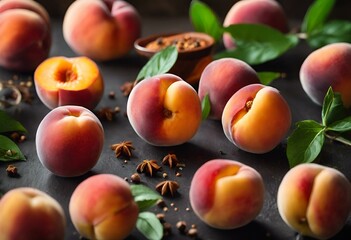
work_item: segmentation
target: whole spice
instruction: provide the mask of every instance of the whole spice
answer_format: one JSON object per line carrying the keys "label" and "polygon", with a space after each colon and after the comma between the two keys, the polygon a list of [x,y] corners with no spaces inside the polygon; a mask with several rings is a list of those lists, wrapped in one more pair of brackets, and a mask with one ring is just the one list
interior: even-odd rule
{"label": "whole spice", "polygon": [[122,141],[122,142],[115,144],[111,145],[111,149],[114,150],[115,154],[115,155],[118,159],[120,156],[128,157],[129,159],[132,155],[132,150],[136,150],[135,149],[133,146],[131,141]]}
{"label": "whole spice", "polygon": [[145,173],[152,177],[154,173],[160,170],[161,168],[157,163],[157,161],[155,160],[143,160],[143,162],[138,165],[136,169],[138,173]]}
{"label": "whole spice", "polygon": [[123,95],[127,97],[127,95],[128,97],[133,88],[135,84],[136,83],[132,82],[128,81],[129,82],[125,82],[120,88],[121,92],[122,90]]}
{"label": "whole spice", "polygon": [[8,168],[7,166],[6,171],[9,177],[17,177],[19,176],[18,172],[17,167],[16,167],[13,165],[8,165]]}
{"label": "whole spice", "polygon": [[113,109],[109,107],[104,107],[100,109],[97,113],[98,118],[100,119],[104,119],[110,121],[112,121],[116,114],[120,111],[118,106]]}
{"label": "whole spice", "polygon": [[178,183],[179,182],[168,180],[164,181],[163,181],[156,185],[156,189],[161,195],[165,195],[169,194],[173,197],[179,188],[180,187]]}
{"label": "whole spice", "polygon": [[185,221],[178,221],[176,224],[176,226],[180,233],[184,234],[186,233],[186,229],[187,225]]}
{"label": "whole spice", "polygon": [[178,160],[176,155],[174,154],[167,154],[164,158],[163,157],[162,164],[167,165],[171,168],[172,168],[178,164]]}
{"label": "whole spice", "polygon": [[131,181],[134,183],[139,184],[141,181],[140,175],[137,173],[135,173],[131,175]]}

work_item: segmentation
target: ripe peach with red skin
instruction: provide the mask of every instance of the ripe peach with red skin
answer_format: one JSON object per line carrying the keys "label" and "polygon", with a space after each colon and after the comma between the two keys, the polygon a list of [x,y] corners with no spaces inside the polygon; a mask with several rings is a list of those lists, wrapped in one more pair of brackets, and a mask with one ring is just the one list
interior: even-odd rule
{"label": "ripe peach with red skin", "polygon": [[284,221],[293,229],[303,235],[313,237],[317,239],[329,239],[340,231],[345,224],[351,210],[351,186],[349,181],[341,172],[336,169],[312,163],[301,164],[291,169],[284,177],[278,189],[277,202],[279,212]]}
{"label": "ripe peach with red skin", "polygon": [[69,211],[72,222],[76,229],[80,234],[82,236],[89,239],[110,239],[121,240],[126,238],[134,228],[138,217],[139,211],[137,204],[135,203],[128,183],[123,179],[115,175],[109,174],[100,174],[88,178],[78,185],[71,196],[69,204]]}
{"label": "ripe peach with red skin", "polygon": [[61,106],[50,111],[39,124],[36,134],[36,150],[40,161],[47,169],[56,175],[66,177],[80,176],[92,169],[99,159],[102,149],[104,141],[104,131],[100,121],[92,112],[85,108],[78,106]]}
{"label": "ripe peach with red skin", "polygon": [[2,0],[0,3],[0,53],[0,66],[11,70],[22,71],[33,71],[37,66],[41,62],[48,57],[51,45],[51,31],[49,15],[44,7],[35,1],[29,0]]}
{"label": "ripe peach with red skin", "polygon": [[101,99],[104,91],[104,82],[102,76],[98,67],[94,61],[86,57],[75,57],[69,58],[61,56],[56,56],[47,59],[40,64],[36,69],[34,75],[34,81],[37,94],[40,99],[48,108],[52,109],[59,106],[68,105],[77,105],[85,107],[91,110],[95,108]]}
{"label": "ripe peach with red skin", "polygon": [[140,82],[134,87],[129,96],[127,104],[127,114],[131,125],[137,134],[144,140],[150,144],[158,146],[169,146],[181,144],[191,139],[197,131],[201,122],[201,104],[196,91],[191,85],[175,75],[171,74],[163,74],[145,79]]}
{"label": "ripe peach with red skin", "polygon": [[189,193],[190,201],[193,210],[200,219],[210,226],[221,229],[234,229],[245,225],[252,221],[259,213],[262,208],[264,200],[264,184],[261,175],[254,169],[237,161],[221,159],[215,159],[207,162],[200,167],[195,173],[191,182]]}
{"label": "ripe peach with red skin", "polygon": [[313,102],[322,106],[325,95],[330,87],[332,87],[333,91],[340,93],[344,104],[347,108],[351,106],[351,68],[348,66],[351,61],[351,44],[347,43],[333,43],[325,46],[312,52],[304,61],[300,69],[300,79],[303,89]]}
{"label": "ripe peach with red skin", "polygon": [[0,239],[14,239],[19,240],[23,239],[30,240],[35,240],[39,239],[46,240],[60,240],[64,239],[66,223],[64,211],[59,203],[53,198],[47,194],[37,189],[28,187],[22,187],[20,188],[16,188],[9,191],[0,199]]}
{"label": "ripe peach with red skin", "polygon": [[[232,24],[240,24],[244,23],[253,24],[261,24],[269,26],[285,34],[289,30],[288,21],[284,10],[278,2],[274,0],[242,0],[235,3],[228,12],[225,17],[223,24],[226,27]],[[235,44],[230,35],[226,33],[223,36],[223,40],[224,46],[228,49],[234,48]]]}
{"label": "ripe peach with red skin", "polygon": [[253,153],[265,153],[272,150],[283,140],[291,126],[291,112],[288,104],[278,90],[272,87],[266,86],[259,84],[252,84],[244,87],[237,91],[228,101],[223,111],[222,120],[222,124],[224,132],[227,138],[239,148],[245,151]]}
{"label": "ripe peach with red skin", "polygon": [[125,56],[132,48],[135,40],[141,35],[141,22],[139,14],[133,6],[127,2],[120,0],[77,0],[70,5],[65,14],[63,24],[63,30],[64,38],[68,45],[78,54],[87,56],[95,60],[104,61]]}
{"label": "ripe peach with red skin", "polygon": [[208,118],[219,120],[221,119],[223,110],[227,102],[233,94],[241,88],[245,86],[250,84],[259,83],[259,79],[255,70],[246,63],[240,60],[232,58],[224,58],[215,60],[208,65],[206,67],[202,73],[199,84],[198,92],[201,102],[207,94],[210,100],[211,106],[211,110]]}

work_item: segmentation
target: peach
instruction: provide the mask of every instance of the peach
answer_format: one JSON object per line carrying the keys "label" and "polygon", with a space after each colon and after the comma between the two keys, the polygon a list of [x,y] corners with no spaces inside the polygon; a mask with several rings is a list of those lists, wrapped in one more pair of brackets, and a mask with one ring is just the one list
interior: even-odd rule
{"label": "peach", "polygon": [[[274,0],[242,0],[234,3],[234,4],[227,13],[222,26],[226,27],[233,24],[240,24],[244,23],[255,24],[261,24],[266,25],[284,33],[288,32],[289,28],[288,24],[288,20],[284,10],[278,2]],[[231,49],[235,47],[235,44],[232,38],[229,34],[223,34],[223,44],[227,49]]]}
{"label": "peach", "polygon": [[137,204],[135,202],[128,184],[125,180],[115,175],[109,174],[99,174],[88,178],[78,185],[71,196],[69,203],[69,211],[72,222],[77,231],[81,234],[82,237],[90,239],[106,239],[121,240],[126,238],[134,228],[138,217],[139,211]]}
{"label": "peach", "polygon": [[104,131],[101,123],[97,117],[89,110],[83,107],[77,106],[68,106],[56,107],[48,113],[42,120],[37,128],[36,137],[36,149],[39,159],[43,166],[56,175],[66,177],[80,176],[92,169],[99,159],[103,147],[104,139]]}
{"label": "peach", "polygon": [[291,126],[291,112],[288,104],[278,90],[272,87],[266,86],[259,84],[250,84],[237,91],[228,101],[223,111],[222,120],[223,129],[226,137],[240,149],[252,153],[265,153],[272,150],[283,140]]}
{"label": "peach", "polygon": [[351,61],[351,44],[347,43],[334,43],[325,46],[314,51],[305,59],[300,69],[300,79],[302,87],[311,100],[318,105],[322,105],[325,95],[330,87],[332,87],[333,91],[340,93],[344,104],[347,107],[351,107],[351,68],[348,66]]}
{"label": "peach", "polygon": [[40,190],[29,187],[20,187],[9,191],[0,199],[0,239],[33,240],[41,239],[44,240],[60,240],[64,239],[66,220],[63,208],[61,206],[55,199]]}
{"label": "peach", "polygon": [[196,91],[191,85],[175,75],[171,74],[162,74],[145,79],[140,82],[132,89],[127,102],[127,114],[131,125],[140,138],[152,145],[161,146],[170,146],[182,144],[191,139],[197,131],[201,122],[201,103]]}
{"label": "peach", "polygon": [[66,105],[77,105],[85,107],[91,110],[95,108],[103,96],[104,88],[104,82],[102,76],[98,67],[94,61],[86,57],[76,57],[68,58],[61,56],[57,56],[46,59],[36,69],[34,75],[34,81],[37,94],[40,99],[48,108],[52,109],[59,106]]}
{"label": "peach", "polygon": [[278,190],[277,199],[277,204],[280,215],[287,225],[304,236],[309,236],[318,239],[326,239],[330,238],[339,232],[346,223],[351,210],[351,186],[349,181],[341,172],[336,169],[313,163],[307,163],[298,165],[288,171],[282,180]]}
{"label": "peach", "polygon": [[220,120],[222,116],[223,110],[227,102],[233,94],[241,88],[247,85],[256,83],[260,83],[260,81],[255,70],[246,63],[240,60],[232,58],[224,58],[212,61],[204,70],[201,75],[199,83],[198,92],[201,102],[207,94],[210,100],[211,105],[211,109],[210,113],[208,117],[213,119]]}
{"label": "peach", "polygon": [[262,177],[256,170],[251,167],[234,160],[218,159],[213,159],[202,165],[195,173],[191,182],[189,193],[190,202],[193,210],[198,217],[204,222],[210,226],[220,229],[234,229],[245,225],[252,221],[260,212],[263,206],[264,198],[264,185]]}
{"label": "peach", "polygon": [[22,71],[33,71],[37,66],[41,62],[48,57],[51,46],[51,31],[50,20],[47,10],[40,4],[31,0],[2,0],[0,3],[0,53],[0,66],[11,70]]}
{"label": "peach", "polygon": [[134,41],[141,35],[141,22],[139,14],[135,8],[126,1],[118,0],[77,0],[72,3],[67,10],[64,16],[63,27],[64,38],[68,45],[78,54],[87,56],[95,60],[104,61],[125,56],[133,47]]}

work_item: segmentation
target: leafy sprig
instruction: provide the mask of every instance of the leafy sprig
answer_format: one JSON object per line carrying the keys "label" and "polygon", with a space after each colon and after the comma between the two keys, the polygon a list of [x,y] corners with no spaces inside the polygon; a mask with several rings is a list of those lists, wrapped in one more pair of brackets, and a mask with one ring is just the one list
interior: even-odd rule
{"label": "leafy sprig", "polygon": [[313,162],[319,155],[323,147],[326,138],[344,143],[344,144],[351,145],[351,141],[343,136],[344,133],[351,131],[351,118],[348,111],[344,106],[340,94],[334,91],[330,88],[325,96],[322,108],[321,119],[322,119],[321,123],[314,120],[305,120],[297,122],[294,130],[287,140],[287,156],[290,166],[293,167],[299,164]]}

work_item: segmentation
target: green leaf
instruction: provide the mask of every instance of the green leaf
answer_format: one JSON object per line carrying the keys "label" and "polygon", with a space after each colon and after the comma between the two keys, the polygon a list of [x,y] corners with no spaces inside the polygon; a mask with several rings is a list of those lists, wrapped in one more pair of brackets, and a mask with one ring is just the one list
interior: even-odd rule
{"label": "green leaf", "polygon": [[314,31],[317,30],[323,26],[333,7],[335,3],[335,0],[316,0],[309,8],[306,13],[303,20],[302,25],[301,27],[303,32],[307,33],[308,35]]}
{"label": "green leaf", "polygon": [[178,57],[178,52],[176,46],[172,45],[165,48],[154,55],[153,55],[145,65],[140,71],[137,77],[137,81],[160,74],[166,73],[172,68],[176,61]]}
{"label": "green leaf", "polygon": [[309,35],[307,39],[309,45],[314,48],[319,48],[328,44],[340,42],[346,42],[351,43],[351,22],[347,21],[339,20],[335,20],[327,23],[318,31],[313,32],[313,34]]}
{"label": "green leaf", "polygon": [[225,28],[225,31],[230,33],[235,40],[236,48],[228,50],[223,51],[215,55],[215,58],[231,57],[240,59],[246,62],[251,65],[260,64],[276,58],[280,56],[288,50],[297,45],[299,40],[297,36],[293,35],[286,35],[268,26],[257,24],[234,24]]}
{"label": "green leaf", "polygon": [[0,110],[0,122],[3,124],[0,124],[0,133],[17,132],[26,132],[26,130],[21,123],[14,119],[5,112],[6,111]]}
{"label": "green leaf", "polygon": [[324,143],[325,138],[324,133],[325,127],[312,120],[305,120],[297,123],[297,127],[288,138],[287,143],[287,155],[289,162],[291,168],[301,163],[309,163],[314,161],[319,154],[321,150]]}
{"label": "green leaf", "polygon": [[283,76],[282,75],[282,74],[278,72],[257,72],[258,78],[259,76],[260,82],[264,85],[269,85],[272,81],[277,79]]}
{"label": "green leaf", "polygon": [[333,92],[332,88],[330,87],[327,92],[324,98],[322,109],[322,122],[324,126],[329,126],[329,124],[334,123],[332,122],[338,121],[346,117],[347,115],[347,110],[344,106],[340,94],[336,92]]}
{"label": "green leaf", "polygon": [[22,160],[26,160],[25,157],[20,150],[16,144],[9,138],[5,136],[1,135],[0,136],[0,161],[5,161],[5,162],[9,161]]}
{"label": "green leaf", "polygon": [[206,33],[211,36],[216,40],[214,41],[219,41],[223,34],[223,27],[215,13],[212,11],[210,7],[200,1],[196,0],[192,0],[189,11],[190,19],[196,31]]}
{"label": "green leaf", "polygon": [[343,132],[350,131],[351,129],[351,116],[350,116],[338,121],[336,121],[334,122],[329,125],[328,125],[326,130],[329,131]]}
{"label": "green leaf", "polygon": [[162,198],[159,194],[154,191],[146,186],[138,184],[139,185],[131,185],[131,189],[134,200],[137,204],[139,208],[139,211],[144,211],[154,205],[158,200]]}
{"label": "green leaf", "polygon": [[206,94],[201,103],[202,111],[202,120],[208,119],[207,118],[209,115],[211,110],[211,106],[210,99],[208,94]]}
{"label": "green leaf", "polygon": [[138,217],[136,225],[137,229],[149,240],[158,240],[162,239],[163,235],[163,227],[159,220],[154,213],[148,212],[141,212]]}

